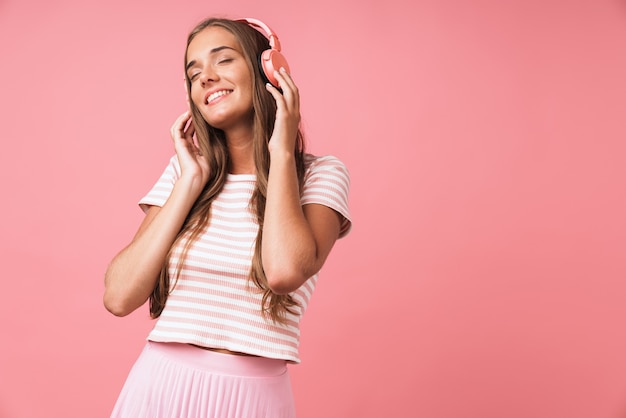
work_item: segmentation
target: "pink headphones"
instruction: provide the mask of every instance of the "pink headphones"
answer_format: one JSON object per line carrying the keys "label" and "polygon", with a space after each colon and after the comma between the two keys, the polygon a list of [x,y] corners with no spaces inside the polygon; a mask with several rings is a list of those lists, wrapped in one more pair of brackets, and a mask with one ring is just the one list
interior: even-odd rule
{"label": "pink headphones", "polygon": [[290,69],[285,58],[280,51],[281,49],[280,42],[276,34],[265,24],[258,19],[248,18],[237,19],[237,21],[246,23],[256,29],[260,29],[265,32],[266,37],[269,39],[270,49],[264,50],[259,58],[259,64],[262,75],[273,85],[279,89],[279,84],[277,80],[274,76],[274,71],[278,71],[283,66],[289,74]]}

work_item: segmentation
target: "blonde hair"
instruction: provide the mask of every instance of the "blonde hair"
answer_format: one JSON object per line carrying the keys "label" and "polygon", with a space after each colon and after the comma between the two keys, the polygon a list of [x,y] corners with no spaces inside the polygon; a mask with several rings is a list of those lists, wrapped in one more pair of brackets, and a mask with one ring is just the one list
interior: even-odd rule
{"label": "blonde hair", "polygon": [[[258,64],[258,58],[262,51],[269,48],[269,42],[265,36],[245,23],[226,19],[210,18],[198,24],[190,33],[187,40],[187,48],[196,35],[208,27],[216,26],[226,29],[234,35],[241,47],[252,77],[253,100],[253,140],[256,175],[256,186],[249,204],[254,210],[259,228],[256,238],[255,247],[249,278],[263,294],[260,308],[263,315],[278,323],[285,323],[287,313],[297,314],[294,307],[299,305],[290,294],[280,295],[271,291],[263,268],[261,256],[262,236],[270,160],[269,156],[268,143],[274,128],[276,113],[275,99],[267,92]],[[179,245],[184,246],[176,267],[174,286],[178,279],[189,249],[207,225],[212,201],[221,191],[225,183],[229,169],[230,159],[224,132],[211,126],[205,121],[197,107],[189,100],[198,143],[203,155],[207,156],[209,165],[209,178],[203,190],[191,209],[167,256],[156,285],[150,297],[149,306],[152,319],[159,317],[171,292],[168,266],[174,248]],[[302,187],[304,175],[304,141],[302,133],[298,130],[295,147],[296,167],[300,187]],[[190,92],[191,82],[186,74],[187,91]],[[187,65],[187,51],[184,64]]]}

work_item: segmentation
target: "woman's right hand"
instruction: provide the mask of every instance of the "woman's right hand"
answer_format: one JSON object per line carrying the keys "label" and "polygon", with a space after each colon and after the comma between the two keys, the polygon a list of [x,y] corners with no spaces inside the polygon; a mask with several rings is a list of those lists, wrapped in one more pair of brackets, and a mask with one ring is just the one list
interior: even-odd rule
{"label": "woman's right hand", "polygon": [[171,129],[171,134],[178,159],[181,169],[181,177],[186,177],[192,180],[193,184],[198,187],[197,193],[200,193],[208,179],[209,171],[208,160],[194,141],[195,128],[190,111],[188,110],[177,118]]}
{"label": "woman's right hand", "polygon": [[105,275],[105,283],[104,304],[109,311],[118,316],[125,316],[144,304],[154,289],[167,255],[195,201],[202,191],[208,179],[209,172],[208,161],[194,141],[195,130],[189,110],[179,117],[170,129],[181,171],[181,175],[176,182],[169,197],[162,207],[151,206],[131,243],[116,255],[109,265]]}

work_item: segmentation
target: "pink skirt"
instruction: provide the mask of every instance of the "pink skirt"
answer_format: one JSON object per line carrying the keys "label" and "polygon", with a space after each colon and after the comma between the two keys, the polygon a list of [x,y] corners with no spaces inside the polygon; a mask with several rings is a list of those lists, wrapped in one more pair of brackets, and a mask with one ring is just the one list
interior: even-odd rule
{"label": "pink skirt", "polygon": [[288,370],[285,361],[265,358],[225,354],[177,343],[160,343],[148,341],[140,356],[130,372],[112,413],[111,418],[295,418],[295,409]]}

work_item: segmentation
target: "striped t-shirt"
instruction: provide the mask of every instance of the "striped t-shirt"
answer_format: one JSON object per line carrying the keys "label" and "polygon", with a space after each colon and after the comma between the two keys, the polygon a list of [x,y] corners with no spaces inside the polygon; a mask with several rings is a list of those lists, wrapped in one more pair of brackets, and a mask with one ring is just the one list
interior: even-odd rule
{"label": "striped t-shirt", "polygon": [[[255,174],[229,174],[223,189],[212,202],[209,225],[189,250],[178,281],[173,280],[181,248],[175,248],[169,265],[170,283],[173,289],[162,312],[148,338],[152,341],[189,343],[207,347],[224,349],[299,363],[299,322],[306,308],[317,281],[317,275],[313,276],[291,295],[301,305],[294,309],[297,314],[287,313],[287,325],[276,324],[264,317],[261,311],[262,294],[249,278],[251,264],[258,227],[254,213],[249,202],[255,187]],[[306,171],[301,204],[320,204],[332,208],[343,216],[340,237],[346,236],[352,226],[348,206],[349,175],[343,163],[333,156],[316,157],[307,154],[305,158]],[[181,171],[175,155],[153,188],[139,203],[144,211],[151,205],[162,206],[168,198]]]}

